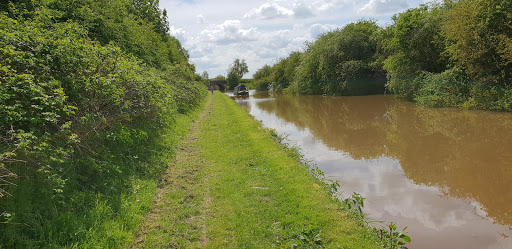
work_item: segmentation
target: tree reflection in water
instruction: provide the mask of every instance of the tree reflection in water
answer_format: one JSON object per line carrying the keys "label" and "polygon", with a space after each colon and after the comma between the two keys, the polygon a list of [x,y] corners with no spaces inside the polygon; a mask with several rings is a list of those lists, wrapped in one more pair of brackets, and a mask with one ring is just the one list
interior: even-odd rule
{"label": "tree reflection in water", "polygon": [[357,160],[372,160],[386,157],[398,161],[406,177],[416,185],[435,187],[446,197],[453,197],[473,203],[484,211],[489,218],[502,225],[512,226],[512,163],[512,114],[452,109],[436,109],[420,107],[412,103],[396,100],[391,96],[337,97],[280,95],[269,101],[258,101],[257,107],[295,125],[301,129],[308,129],[315,137],[332,150],[340,151]]}

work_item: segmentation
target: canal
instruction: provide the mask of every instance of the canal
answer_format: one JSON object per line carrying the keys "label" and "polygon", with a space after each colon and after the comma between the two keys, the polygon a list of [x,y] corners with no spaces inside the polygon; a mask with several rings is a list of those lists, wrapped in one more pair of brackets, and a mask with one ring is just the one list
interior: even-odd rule
{"label": "canal", "polygon": [[339,181],[342,188],[342,195],[348,198],[354,191],[366,198],[365,211],[374,226],[381,227],[394,221],[400,229],[406,228],[413,241],[408,246],[413,249],[436,248],[468,248],[483,249],[512,248],[512,114],[452,109],[437,109],[421,107],[413,103],[397,100],[389,95],[346,97],[271,95],[265,92],[251,92],[250,98],[235,99],[266,127],[275,129],[278,133],[287,136],[287,141],[290,145],[299,147],[306,158],[316,164],[330,179]]}

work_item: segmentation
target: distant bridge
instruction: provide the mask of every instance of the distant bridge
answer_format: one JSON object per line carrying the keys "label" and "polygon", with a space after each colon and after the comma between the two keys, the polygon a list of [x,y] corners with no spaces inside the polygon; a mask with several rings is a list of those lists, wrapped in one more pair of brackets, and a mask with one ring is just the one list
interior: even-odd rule
{"label": "distant bridge", "polygon": [[210,84],[209,89],[218,89],[222,92],[225,91],[226,85],[227,85],[227,81],[223,80],[213,80],[215,81],[210,81]]}

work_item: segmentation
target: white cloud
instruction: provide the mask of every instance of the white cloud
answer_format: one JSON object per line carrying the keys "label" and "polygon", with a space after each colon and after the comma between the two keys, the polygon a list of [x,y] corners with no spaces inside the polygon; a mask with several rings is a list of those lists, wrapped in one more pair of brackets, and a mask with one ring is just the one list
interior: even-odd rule
{"label": "white cloud", "polygon": [[284,17],[289,17],[293,15],[294,13],[292,10],[282,7],[274,3],[266,3],[257,8],[252,9],[251,11],[244,15],[244,18],[248,18],[249,19],[253,18],[264,19],[274,19]]}
{"label": "white cloud", "polygon": [[298,2],[294,4],[293,8],[294,16],[298,18],[306,18],[313,17],[314,15],[313,9],[312,6],[307,6],[302,2]]}
{"label": "white cloud", "polygon": [[315,39],[319,37],[322,34],[333,30],[339,27],[335,26],[337,25],[325,24],[314,24],[310,26],[309,31],[311,37]]}
{"label": "white cloud", "polygon": [[197,23],[203,25],[208,23],[205,17],[201,14],[200,14],[196,16],[197,20]]}
{"label": "white cloud", "polygon": [[255,28],[244,29],[239,20],[230,20],[218,25],[213,25],[202,31],[199,35],[188,40],[186,46],[189,50],[191,56],[191,60],[196,66],[198,72],[207,71],[212,75],[225,74],[228,66],[237,58],[246,60],[248,64],[250,72],[249,76],[264,65],[276,63],[277,59],[286,57],[290,52],[300,50],[303,48],[306,41],[312,41],[317,34],[336,28],[336,25],[323,24],[305,25],[299,24],[295,25],[291,28],[286,28],[278,30],[262,32]]}
{"label": "white cloud", "polygon": [[208,29],[203,30],[199,35],[207,41],[214,42],[220,44],[227,44],[245,41],[251,41],[256,40],[259,35],[256,28],[243,29],[240,20],[226,20],[223,24],[217,25]]}
{"label": "white cloud", "polygon": [[[290,8],[283,7],[275,3],[266,3],[262,5],[257,8],[254,8],[244,15],[244,18],[249,19],[259,19],[268,20],[280,18],[284,18],[293,17],[301,19],[315,16],[312,5],[307,5],[301,1],[299,2],[295,2],[292,4],[290,4]],[[282,2],[285,4],[285,1]]]}
{"label": "white cloud", "polygon": [[177,28],[173,26],[170,26],[170,28],[169,33],[173,36],[175,37],[183,43],[185,40],[186,42],[186,31],[181,28]]}
{"label": "white cloud", "polygon": [[263,65],[276,63],[277,59],[288,56],[291,52],[303,49],[306,41],[312,42],[321,34],[363,18],[374,17],[380,23],[391,22],[390,15],[397,13],[407,6],[417,6],[426,0],[256,0],[252,1],[224,0],[209,1],[201,0],[189,1],[185,3],[181,0],[160,0],[160,7],[167,9],[171,26],[170,34],[178,38],[190,54],[191,62],[195,64],[198,72],[207,71],[211,75],[225,74],[227,68],[236,58],[245,59],[248,64],[250,72],[248,77]]}
{"label": "white cloud", "polygon": [[359,13],[368,16],[379,16],[397,13],[410,7],[407,0],[371,0],[359,9]]}
{"label": "white cloud", "polygon": [[317,6],[318,10],[323,11],[325,11],[333,9],[339,9],[344,7],[349,4],[354,4],[358,1],[348,0],[319,0],[321,1],[316,1],[313,6]]}

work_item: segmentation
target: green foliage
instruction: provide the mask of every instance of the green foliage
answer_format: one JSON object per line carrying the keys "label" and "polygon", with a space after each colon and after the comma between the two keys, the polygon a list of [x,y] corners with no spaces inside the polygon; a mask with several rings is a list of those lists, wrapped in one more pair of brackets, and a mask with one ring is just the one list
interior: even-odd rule
{"label": "green foliage", "polygon": [[292,81],[296,78],[296,70],[299,66],[302,60],[302,53],[296,52],[292,52],[288,58],[283,59],[278,63],[274,65],[272,69],[273,75],[272,82],[270,88],[275,92],[280,92],[286,89],[290,86]]}
{"label": "green foliage", "polygon": [[240,61],[240,59],[236,59],[230,66],[228,72],[232,72],[238,75],[240,79],[247,73],[249,72],[247,64],[245,61],[245,60]]}
{"label": "green foliage", "polygon": [[402,97],[412,100],[419,86],[415,84],[414,79],[423,72],[438,73],[443,72],[447,67],[447,60],[443,54],[445,47],[444,39],[441,35],[441,27],[445,18],[446,6],[435,4],[423,5],[418,8],[410,9],[393,17],[394,23],[390,28],[393,35],[383,42],[385,51],[389,56],[384,62],[384,68],[387,72],[389,80],[387,87],[392,91]]}
{"label": "green foliage", "polygon": [[61,0],[48,0],[44,1],[31,1],[27,3],[21,1],[15,4],[15,8],[10,11],[14,16],[18,12],[27,12],[31,16],[42,8],[52,13],[51,21],[64,22],[72,21],[80,24],[87,32],[89,38],[99,41],[103,46],[113,42],[125,52],[132,54],[143,60],[147,65],[162,69],[174,64],[183,64],[189,67],[194,67],[188,64],[188,53],[181,45],[180,41],[168,34],[168,24],[166,12],[158,10],[159,0],[153,0]]}
{"label": "green foliage", "polygon": [[261,91],[265,91],[269,89],[269,88],[272,83],[272,68],[268,65],[266,65],[256,71],[253,76],[254,82],[254,86],[257,90]]}
{"label": "green foliage", "polygon": [[254,80],[252,79],[240,79],[240,84],[243,84],[247,86],[249,90],[250,89],[255,89],[254,82]]}
{"label": "green foliage", "polygon": [[220,80],[224,80],[225,82],[226,79],[227,78],[222,75],[219,75],[212,79],[214,81]]}
{"label": "green foliage", "polygon": [[[245,60],[236,59],[229,67],[228,70],[228,74],[226,79],[227,83],[227,89],[234,89],[235,86],[239,85],[242,78],[244,74],[249,73],[248,68],[246,63]],[[220,76],[220,74],[216,79],[219,78],[218,80],[223,80],[218,77]]]}
{"label": "green foliage", "polygon": [[[142,215],[148,210],[156,184],[156,179],[166,166],[180,138],[187,129],[177,132],[184,124],[176,124],[180,117],[199,106],[206,93],[176,39],[162,33],[166,22],[157,12],[158,1],[65,1],[49,0],[45,1],[19,1],[9,6],[9,13],[0,13],[0,136],[0,170],[3,188],[5,175],[10,176],[9,182],[16,183],[4,189],[12,196],[0,202],[0,213],[10,214],[0,216],[1,227],[0,245],[14,248],[91,246],[109,248],[121,248],[126,241],[130,241]],[[139,13],[126,7],[141,8]],[[13,180],[14,173],[20,177]]]}
{"label": "green foliage", "polygon": [[443,27],[443,34],[448,41],[447,53],[454,62],[454,63],[463,68],[471,78],[482,84],[495,85],[509,85],[512,78],[512,2],[504,0],[474,0],[472,1],[465,0],[454,3],[453,8],[447,14],[447,19]]}
{"label": "green foliage", "polygon": [[304,52],[294,52],[271,67],[264,67],[255,74],[257,85],[261,85],[261,89],[270,83],[270,90],[277,92],[285,91],[293,93],[311,94],[349,95],[372,94],[378,92],[383,92],[385,78],[381,66],[377,61],[377,51],[382,29],[373,21],[362,20],[358,22],[349,24],[343,28],[321,35],[318,40],[308,46]]}
{"label": "green foliage", "polygon": [[395,249],[406,249],[408,248],[404,246],[406,243],[410,243],[411,239],[411,238],[404,233],[407,228],[406,226],[402,231],[397,231],[397,228],[395,223],[391,222],[391,223],[387,225],[387,231],[382,229],[379,230],[380,234],[381,242],[384,247],[384,248]]}
{"label": "green foliage", "polygon": [[512,9],[512,4],[508,1],[463,0],[454,2],[447,1],[443,4],[424,5],[419,8],[411,9],[394,17],[395,24],[389,28],[394,36],[386,36],[383,42],[384,52],[388,57],[384,61],[384,67],[387,71],[389,80],[387,87],[399,96],[432,107],[456,107],[505,111],[510,111],[510,93],[512,74],[512,24],[510,20]]}
{"label": "green foliage", "polygon": [[365,218],[364,217],[363,209],[364,207],[364,200],[367,198],[363,198],[360,194],[354,192],[351,197],[342,200],[343,208],[350,212],[357,217]]}
{"label": "green foliage", "polygon": [[447,70],[439,74],[428,73],[424,72],[414,79],[414,84],[418,86],[418,90],[413,100],[425,106],[434,107],[456,107],[461,105],[465,100],[469,91],[467,86],[469,81],[466,75],[461,70],[451,69],[452,70]]}
{"label": "green foliage", "polygon": [[201,73],[201,78],[205,80],[209,80],[209,75],[207,71],[203,71],[202,75]]}
{"label": "green foliage", "polygon": [[512,111],[512,86],[492,86],[490,87],[486,84],[473,84],[470,89],[469,96],[466,100],[462,105],[462,107],[472,109],[484,109],[498,111]]}
{"label": "green foliage", "polygon": [[227,89],[233,89],[238,85],[239,85],[241,78],[235,71],[230,71],[228,74],[226,81],[227,81]]}
{"label": "green foliage", "polygon": [[283,240],[278,240],[275,248],[280,248],[284,249],[289,248],[324,248],[324,244],[323,242],[321,230],[317,227],[309,225],[306,227],[299,230],[297,234],[288,239]]}
{"label": "green foliage", "polygon": [[[296,82],[304,82],[303,85],[298,85],[299,92],[342,95],[350,92],[352,85],[357,83],[360,80],[378,77],[369,65],[375,61],[375,56],[380,28],[372,21],[360,21],[358,22],[349,24],[342,29],[324,34],[310,47],[310,51],[305,52],[303,60],[297,72],[298,77]],[[300,89],[306,87],[306,89]]]}

